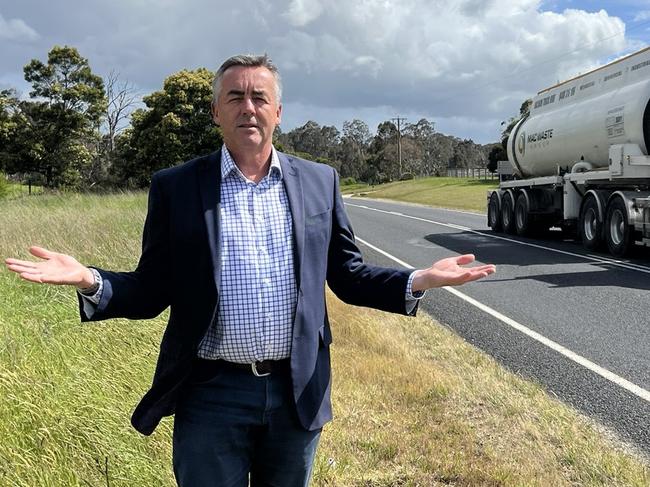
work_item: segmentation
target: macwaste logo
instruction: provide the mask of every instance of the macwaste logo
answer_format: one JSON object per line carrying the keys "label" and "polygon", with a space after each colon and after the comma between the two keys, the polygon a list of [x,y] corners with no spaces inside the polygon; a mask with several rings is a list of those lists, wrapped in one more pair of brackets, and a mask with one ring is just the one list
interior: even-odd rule
{"label": "macwaste logo", "polygon": [[526,136],[525,132],[522,132],[518,139],[518,142],[517,147],[519,152],[521,156],[525,156]]}

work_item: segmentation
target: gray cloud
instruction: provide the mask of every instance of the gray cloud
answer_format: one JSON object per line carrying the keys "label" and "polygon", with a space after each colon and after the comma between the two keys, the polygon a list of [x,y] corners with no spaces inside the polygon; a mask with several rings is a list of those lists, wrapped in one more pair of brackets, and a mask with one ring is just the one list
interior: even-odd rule
{"label": "gray cloud", "polygon": [[21,19],[11,19],[7,20],[0,15],[0,39],[16,41],[33,41],[39,38],[38,33]]}
{"label": "gray cloud", "polygon": [[280,67],[285,85],[284,129],[310,120],[337,125],[353,117],[364,118],[371,126],[391,116],[426,117],[436,121],[438,130],[484,142],[497,139],[501,121],[516,113],[522,101],[546,86],[585,71],[633,47],[624,35],[625,23],[604,11],[588,13],[577,9],[556,13],[543,10],[541,0],[400,0],[365,0],[357,3],[344,0],[243,0],[236,2],[205,0],[115,0],[109,3],[98,0],[62,0],[55,2],[25,0],[0,7],[0,37],[8,47],[0,60],[0,85],[11,85],[21,78],[22,67],[32,58],[45,59],[48,50],[55,44],[76,46],[97,73],[105,75],[113,68],[145,93],[160,88],[165,77],[179,69],[205,66],[214,70],[227,56],[242,52],[268,52]]}

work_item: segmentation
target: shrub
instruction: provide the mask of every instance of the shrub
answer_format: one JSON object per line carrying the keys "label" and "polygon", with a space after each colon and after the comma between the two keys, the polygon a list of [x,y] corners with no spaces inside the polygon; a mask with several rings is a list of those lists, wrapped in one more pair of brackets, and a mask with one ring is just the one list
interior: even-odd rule
{"label": "shrub", "polygon": [[340,182],[341,186],[353,185],[358,183],[357,182],[354,177],[347,177],[342,179],[341,180]]}

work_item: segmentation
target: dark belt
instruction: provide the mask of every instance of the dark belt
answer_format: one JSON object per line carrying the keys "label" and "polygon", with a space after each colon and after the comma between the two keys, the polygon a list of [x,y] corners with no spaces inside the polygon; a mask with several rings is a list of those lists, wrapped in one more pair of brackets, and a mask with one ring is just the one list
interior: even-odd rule
{"label": "dark belt", "polygon": [[209,376],[222,369],[245,371],[257,377],[262,377],[279,373],[288,373],[290,370],[290,359],[276,360],[267,360],[244,364],[236,363],[223,360],[212,360],[197,358],[194,369],[195,374],[204,377]]}

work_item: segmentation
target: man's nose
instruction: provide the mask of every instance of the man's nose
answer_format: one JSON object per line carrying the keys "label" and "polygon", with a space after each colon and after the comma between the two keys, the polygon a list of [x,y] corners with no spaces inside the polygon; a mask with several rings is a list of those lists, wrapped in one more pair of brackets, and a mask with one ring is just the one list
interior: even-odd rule
{"label": "man's nose", "polygon": [[248,114],[252,114],[255,110],[255,106],[251,97],[244,97],[242,103],[242,112]]}

